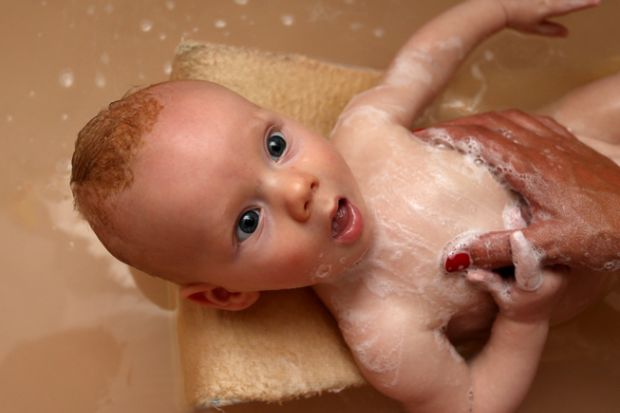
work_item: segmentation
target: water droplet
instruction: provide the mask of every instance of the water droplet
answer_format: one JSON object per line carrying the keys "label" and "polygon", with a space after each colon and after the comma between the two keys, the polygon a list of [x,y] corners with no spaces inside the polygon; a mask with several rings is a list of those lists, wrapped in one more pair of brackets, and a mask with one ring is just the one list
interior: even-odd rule
{"label": "water droplet", "polygon": [[234,2],[238,5],[242,5],[240,6],[247,5],[249,0],[234,0]]}
{"label": "water droplet", "polygon": [[280,17],[281,23],[285,26],[291,26],[294,24],[295,20],[294,16],[293,15],[285,14],[287,15],[283,15]]}
{"label": "water droplet", "polygon": [[219,19],[214,22],[214,27],[218,29],[221,29],[226,27],[227,25],[226,21],[222,19]]}
{"label": "water droplet", "polygon": [[375,28],[373,31],[373,35],[378,38],[380,38],[384,36],[385,32],[386,31],[382,28]]}
{"label": "water droplet", "polygon": [[112,3],[108,3],[104,6],[104,10],[107,14],[111,14],[114,10],[114,5]]}
{"label": "water droplet", "polygon": [[7,114],[6,117],[6,122],[9,123],[13,122],[14,118],[13,115],[9,114]]}
{"label": "water droplet", "polygon": [[96,87],[100,88],[104,88],[105,87],[107,82],[105,77],[101,72],[97,72],[95,75],[95,83]]}
{"label": "water droplet", "polygon": [[67,113],[62,113],[60,117],[62,121],[64,121],[68,120],[69,116]]}
{"label": "water droplet", "polygon": [[42,38],[43,36],[43,32],[37,32],[36,36],[38,37],[36,38]]}
{"label": "water droplet", "polygon": [[68,246],[69,244],[69,248],[73,249],[75,246],[75,242],[73,241],[69,241]]}
{"label": "water droplet", "polygon": [[30,90],[28,93],[28,97],[31,98],[35,97],[36,93],[34,90]]}
{"label": "water droplet", "polygon": [[86,10],[86,14],[91,16],[95,14],[95,7],[94,5],[90,5]]}
{"label": "water droplet", "polygon": [[355,0],[344,0],[344,3],[350,5],[354,4]]}
{"label": "water droplet", "polygon": [[73,86],[74,82],[74,74],[72,70],[70,69],[64,69],[60,72],[59,77],[59,82],[62,87],[69,88]]}
{"label": "water droplet", "polygon": [[199,30],[199,28],[197,27],[193,27],[192,30],[193,33],[197,33]]}
{"label": "water droplet", "polygon": [[363,26],[364,25],[360,22],[352,22],[349,26],[352,31],[359,31]]}
{"label": "water droplet", "polygon": [[163,71],[165,75],[170,75],[172,72],[172,65],[170,62],[167,62],[164,64]]}
{"label": "water droplet", "polygon": [[46,5],[47,7],[47,1],[44,0],[40,2],[41,6],[45,7]]}
{"label": "water droplet", "polygon": [[162,33],[159,34],[159,39],[163,41],[164,40],[167,38],[167,34],[162,32]]}
{"label": "water droplet", "polygon": [[166,8],[171,11],[175,9],[176,6],[175,1],[169,0],[165,3]]}
{"label": "water droplet", "polygon": [[143,19],[140,23],[140,28],[144,33],[151,31],[154,25],[152,21],[148,19]]}
{"label": "water droplet", "polygon": [[106,65],[108,65],[110,62],[110,57],[108,53],[107,52],[103,52],[100,56],[100,62]]}

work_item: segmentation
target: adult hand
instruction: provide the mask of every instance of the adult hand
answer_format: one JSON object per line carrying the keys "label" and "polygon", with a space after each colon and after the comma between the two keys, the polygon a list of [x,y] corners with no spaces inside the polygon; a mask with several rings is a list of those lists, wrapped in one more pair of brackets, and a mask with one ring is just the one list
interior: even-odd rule
{"label": "adult hand", "polygon": [[[450,121],[431,128],[414,132],[417,137],[432,143],[440,143],[477,157],[506,185],[522,196],[524,203],[522,210],[526,228],[485,233],[461,243],[456,242],[446,247],[444,264],[446,271],[450,272],[472,267],[495,269],[508,266],[524,258],[532,266],[563,264],[570,267],[582,267],[606,271],[620,270],[620,166],[579,141],[569,132],[551,118],[531,115],[515,110],[482,114]],[[532,281],[527,289],[535,289],[538,279]]]}

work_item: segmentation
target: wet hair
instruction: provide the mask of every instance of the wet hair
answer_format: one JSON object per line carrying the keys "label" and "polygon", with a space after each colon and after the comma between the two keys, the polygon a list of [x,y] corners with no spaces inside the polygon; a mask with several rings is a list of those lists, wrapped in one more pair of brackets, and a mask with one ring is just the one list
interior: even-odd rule
{"label": "wet hair", "polygon": [[78,134],[72,159],[72,169],[70,183],[74,198],[75,208],[83,215],[101,239],[101,232],[112,225],[109,215],[109,198],[129,187],[133,181],[131,162],[142,143],[142,137],[152,129],[163,106],[151,91],[154,85],[134,92],[129,92],[120,100],[113,102],[105,109],[100,112],[84,126]]}

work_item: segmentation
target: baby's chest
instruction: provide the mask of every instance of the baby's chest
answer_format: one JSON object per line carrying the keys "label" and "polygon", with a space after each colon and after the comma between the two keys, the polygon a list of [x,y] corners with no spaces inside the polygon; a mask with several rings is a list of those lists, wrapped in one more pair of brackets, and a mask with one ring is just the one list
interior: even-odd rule
{"label": "baby's chest", "polygon": [[503,209],[512,202],[510,198],[488,172],[470,160],[453,151],[430,148],[412,138],[387,141],[381,151],[374,151],[372,156],[380,155],[384,159],[374,159],[363,165],[359,163],[354,164],[354,172],[358,178],[366,202],[375,224],[374,241],[373,247],[367,258],[366,286],[378,294],[405,294],[430,306],[435,312],[452,314],[479,302],[482,296],[461,277],[446,274],[441,271],[441,254],[446,244],[460,234],[504,228],[502,217]]}

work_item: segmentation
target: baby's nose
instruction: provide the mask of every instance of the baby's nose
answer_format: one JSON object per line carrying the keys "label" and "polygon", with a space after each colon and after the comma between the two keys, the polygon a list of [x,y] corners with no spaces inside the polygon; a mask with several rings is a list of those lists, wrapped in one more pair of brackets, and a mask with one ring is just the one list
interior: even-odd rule
{"label": "baby's nose", "polygon": [[284,179],[285,183],[282,188],[286,208],[293,218],[302,222],[308,220],[311,214],[311,205],[314,193],[318,187],[319,183],[318,179],[314,175],[301,171],[289,171],[286,178]]}

